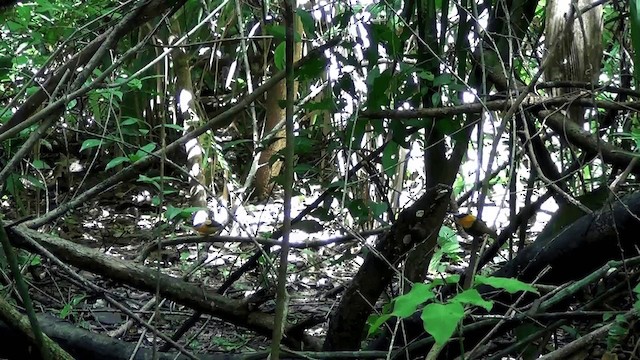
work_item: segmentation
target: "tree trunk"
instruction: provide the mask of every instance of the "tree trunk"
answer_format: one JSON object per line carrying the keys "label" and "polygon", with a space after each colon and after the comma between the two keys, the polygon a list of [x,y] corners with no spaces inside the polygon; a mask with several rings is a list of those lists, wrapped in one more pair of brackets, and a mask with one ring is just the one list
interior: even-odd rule
{"label": "tree trunk", "polygon": [[[256,175],[256,181],[255,185],[257,198],[261,200],[268,198],[273,186],[273,178],[279,174],[283,163],[279,159],[270,164],[271,159],[276,153],[284,148],[286,143],[285,132],[284,128],[276,133],[275,140],[270,144],[260,153],[259,166]],[[286,100],[286,84],[284,79],[268,91],[266,101],[266,113],[263,137],[271,132],[285,117],[285,109],[280,106],[280,102]],[[297,42],[294,49],[294,61],[300,60],[302,53],[302,42]],[[299,17],[296,15],[295,28],[296,34],[302,35],[302,24]],[[298,83],[296,80],[294,88],[294,94],[297,94]]]}
{"label": "tree trunk", "polygon": [[[186,52],[188,48],[179,47],[172,52],[173,66],[176,78],[175,86],[176,94],[176,116],[183,119],[185,134],[198,127],[200,120],[195,105],[195,98],[189,64],[190,55]],[[207,207],[207,198],[204,186],[205,182],[205,177],[202,170],[204,148],[203,149],[198,138],[195,138],[188,141],[185,145],[187,167],[190,175],[192,176],[189,180],[190,205],[194,207]],[[175,20],[171,22],[172,33],[176,34],[180,34],[179,24]]]}

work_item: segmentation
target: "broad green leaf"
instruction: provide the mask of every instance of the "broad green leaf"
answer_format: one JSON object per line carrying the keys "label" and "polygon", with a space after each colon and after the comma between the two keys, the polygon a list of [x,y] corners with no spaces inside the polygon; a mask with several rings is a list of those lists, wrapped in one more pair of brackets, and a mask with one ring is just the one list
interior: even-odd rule
{"label": "broad green leaf", "polygon": [[455,78],[450,74],[441,74],[434,79],[434,86],[437,86],[451,84],[455,82]]}
{"label": "broad green leaf", "polygon": [[513,278],[489,277],[477,275],[475,278],[475,282],[478,284],[482,284],[491,286],[495,288],[502,289],[512,294],[521,291],[525,291],[532,292],[538,295],[538,290],[534,287],[528,284]]}
{"label": "broad green leaf", "polygon": [[237,145],[242,144],[247,144],[252,143],[252,140],[250,139],[240,139],[236,140],[233,140],[222,144],[222,150],[227,150],[232,148]]}
{"label": "broad green leaf", "polygon": [[127,83],[127,84],[130,88],[138,90],[142,89],[142,82],[138,79],[130,79]]}
{"label": "broad green leaf", "polygon": [[274,62],[276,66],[279,70],[284,70],[286,63],[286,55],[285,51],[286,47],[285,42],[281,42],[276,48],[274,54]]}
{"label": "broad green leaf", "polygon": [[407,126],[405,121],[399,120],[391,120],[389,123],[389,129],[391,132],[393,141],[402,147],[406,149],[410,149],[411,145],[407,140]]}
{"label": "broad green leaf", "polygon": [[50,169],[50,166],[45,162],[41,160],[37,159],[38,160],[33,160],[32,163],[31,163],[34,168],[40,170],[46,169]]}
{"label": "broad green leaf", "polygon": [[159,190],[160,189],[160,185],[159,184],[156,180],[145,175],[140,174],[137,180],[137,181],[143,183],[150,184],[154,186]]}
{"label": "broad green leaf", "polygon": [[313,36],[315,33],[315,21],[311,14],[307,11],[303,9],[297,7],[296,12],[297,14],[300,18],[304,31],[307,35],[309,37]]}
{"label": "broad green leaf", "polygon": [[425,306],[422,313],[421,318],[423,322],[424,329],[433,337],[438,345],[444,345],[451,337],[454,333],[459,323],[464,316],[464,307],[459,303],[452,303],[444,304],[432,303]]}
{"label": "broad green leaf", "polygon": [[66,106],[66,110],[69,110],[74,109],[78,102],[77,99],[73,99],[67,103]]}
{"label": "broad green leaf", "polygon": [[302,105],[305,110],[312,111],[324,111],[335,112],[336,108],[335,103],[333,99],[329,97],[323,99],[320,101],[310,101]]}
{"label": "broad green leaf", "polygon": [[441,239],[447,240],[453,238],[455,238],[457,234],[453,229],[447,226],[442,226],[439,231],[438,238],[438,243],[441,244],[443,240]]}
{"label": "broad green leaf", "polygon": [[429,71],[422,71],[418,73],[417,72],[418,77],[425,80],[429,81],[433,81],[435,77],[433,73]]}
{"label": "broad green leaf", "polygon": [[284,42],[286,37],[286,30],[284,26],[280,25],[269,25],[271,26],[266,26],[266,33],[273,36],[278,40],[282,42]]}
{"label": "broad green leaf", "polygon": [[401,318],[405,318],[414,314],[418,306],[426,302],[435,298],[435,296],[430,287],[422,283],[416,283],[409,292],[396,298],[394,302],[394,309],[393,314]]}
{"label": "broad green leaf", "polygon": [[183,208],[178,208],[168,204],[167,209],[165,212],[165,215],[168,220],[171,220],[175,218],[181,214],[184,210]]}
{"label": "broad green leaf", "polygon": [[46,188],[46,184],[40,179],[42,178],[38,178],[31,175],[27,175],[25,178],[31,185],[42,190],[45,190]]}
{"label": "broad green leaf", "polygon": [[62,319],[66,319],[70,314],[72,310],[72,308],[71,304],[68,303],[63,306],[59,313],[59,317]]}
{"label": "broad green leaf", "polygon": [[384,106],[388,106],[389,100],[387,93],[391,79],[392,74],[390,70],[385,70],[383,73],[377,76],[373,73],[372,78],[368,78],[367,81],[371,83],[370,91],[368,95],[367,104],[367,108],[371,111],[380,110]]}
{"label": "broad green leaf", "polygon": [[385,173],[389,178],[395,175],[399,159],[399,147],[397,143],[393,141],[390,141],[383,151],[382,161],[383,169]]}
{"label": "broad green leaf", "polygon": [[389,314],[383,314],[381,315],[376,317],[371,324],[368,331],[368,335],[366,336],[370,336],[375,333],[376,330],[389,319],[393,315]]}
{"label": "broad green leaf", "polygon": [[369,206],[373,217],[379,217],[386,212],[388,208],[387,203],[383,202],[369,202]]}
{"label": "broad green leaf", "polygon": [[460,245],[457,240],[453,239],[450,241],[444,242],[441,246],[443,252],[447,254],[449,254],[458,253],[462,251]]}
{"label": "broad green leaf", "polygon": [[20,196],[20,194],[24,189],[24,185],[22,184],[20,175],[17,173],[10,173],[5,183],[5,187],[6,191],[14,197],[16,197]]}
{"label": "broad green leaf", "polygon": [[84,141],[81,147],[80,151],[91,148],[101,146],[99,145],[103,144],[103,140],[101,139],[88,139]]}
{"label": "broad green leaf", "polygon": [[138,161],[144,157],[146,155],[140,151],[139,151],[134,154],[129,155],[128,158],[131,163],[134,163]]}
{"label": "broad green leaf", "polygon": [[41,255],[35,255],[31,260],[30,265],[33,266],[38,266],[42,264],[42,260],[40,256]]}
{"label": "broad green leaf", "polygon": [[354,218],[361,220],[359,221],[364,221],[368,220],[369,216],[369,208],[363,199],[356,199],[348,202],[347,204],[347,208]]}
{"label": "broad green leaf", "polygon": [[108,162],[110,163],[108,163],[105,167],[105,170],[108,170],[121,164],[125,163],[130,162],[130,159],[127,157],[117,157]]}
{"label": "broad green leaf", "polygon": [[462,304],[466,304],[478,306],[483,308],[489,312],[493,306],[493,302],[489,301],[483,299],[479,292],[475,289],[468,289],[458,294],[449,301],[454,302],[458,302]]}
{"label": "broad green leaf", "polygon": [[[173,129],[180,132],[184,131],[184,127],[181,126],[176,124],[164,124],[165,129],[166,128]],[[162,126],[163,125],[158,125],[153,128],[158,128]]]}
{"label": "broad green leaf", "polygon": [[153,152],[156,147],[156,144],[154,143],[150,143],[148,144],[143,146],[140,150],[142,153],[146,155],[147,154]]}
{"label": "broad green leaf", "polygon": [[295,76],[303,81],[315,79],[319,78],[324,72],[327,66],[327,62],[328,60],[324,57],[315,57],[306,62],[299,68],[295,72]]}
{"label": "broad green leaf", "polygon": [[432,288],[436,286],[447,284],[454,284],[459,282],[460,280],[460,275],[455,274],[446,277],[443,279],[439,277],[438,278],[434,278],[429,285]]}
{"label": "broad green leaf", "polygon": [[142,121],[136,118],[129,117],[119,123],[122,126],[136,125],[140,123]]}
{"label": "broad green leaf", "polygon": [[434,93],[433,93],[431,97],[433,107],[439,107],[441,104],[441,94],[438,92]]}
{"label": "broad green leaf", "polygon": [[443,264],[441,262],[443,258],[444,254],[444,252],[440,249],[436,251],[435,251],[429,262],[428,271],[431,273],[436,272],[440,272],[441,269]]}

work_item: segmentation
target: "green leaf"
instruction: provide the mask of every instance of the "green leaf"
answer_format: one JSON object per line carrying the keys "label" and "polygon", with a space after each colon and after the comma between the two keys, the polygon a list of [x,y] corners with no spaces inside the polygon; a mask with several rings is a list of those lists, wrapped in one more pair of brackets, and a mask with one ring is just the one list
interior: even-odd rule
{"label": "green leaf", "polygon": [[435,125],[438,130],[444,134],[456,136],[458,134],[463,134],[465,133],[460,131],[461,127],[459,122],[454,120],[450,118],[443,118],[436,121]]}
{"label": "green leaf", "polygon": [[50,169],[50,166],[45,162],[41,160],[37,159],[38,160],[33,160],[32,163],[31,163],[34,168],[40,170],[46,169]]}
{"label": "green leaf", "polygon": [[[407,140],[407,127],[405,122],[400,120],[391,120],[389,123],[389,129],[391,132],[393,141],[403,148],[407,149],[411,149],[411,145]],[[419,120],[423,123],[425,121]]]}
{"label": "green leaf", "polygon": [[393,141],[390,141],[383,151],[382,161],[383,169],[386,175],[390,177],[394,176],[396,172],[396,168],[398,164],[399,158],[399,147],[397,143]]}
{"label": "green leaf", "polygon": [[239,140],[234,140],[226,142],[222,144],[222,151],[230,149],[237,145],[242,144],[247,144],[252,143],[252,140],[250,139],[237,139]]}
{"label": "green leaf", "polygon": [[433,73],[429,71],[422,71],[418,73],[417,72],[418,77],[425,80],[429,81],[433,81],[435,77]]}
{"label": "green leaf", "polygon": [[333,98],[329,97],[325,97],[319,101],[309,101],[301,106],[308,111],[324,111],[335,112],[337,109]]}
{"label": "green leaf", "polygon": [[127,157],[117,157],[113,159],[105,166],[105,170],[108,170],[121,164],[125,163],[130,162],[130,159]]}
{"label": "green leaf", "polygon": [[156,180],[145,175],[140,174],[137,180],[137,181],[143,183],[149,184],[155,186],[159,191],[160,187],[159,184]]}
{"label": "green leaf", "polygon": [[478,306],[483,308],[488,311],[492,311],[491,310],[493,306],[493,302],[489,301],[483,299],[479,292],[475,289],[469,289],[458,294],[449,301],[454,302],[458,302],[462,304],[468,304]]}
{"label": "green leaf", "polygon": [[102,143],[103,145],[103,140],[101,139],[88,139],[84,141],[81,147],[80,151],[91,148],[101,146]]}
{"label": "green leaf", "polygon": [[439,107],[441,103],[441,95],[439,92],[435,92],[437,93],[432,94],[431,99],[433,108],[434,107]]}
{"label": "green leaf", "polygon": [[121,124],[119,125],[124,126],[136,125],[142,122],[142,121],[136,118],[129,117],[119,123]]}
{"label": "green leaf", "polygon": [[392,76],[390,70],[385,70],[383,73],[377,76],[373,73],[371,78],[366,80],[372,84],[371,85],[367,101],[367,106],[368,110],[373,111],[379,110],[389,105],[389,99],[387,93]]}
{"label": "green leaf", "polygon": [[451,337],[454,333],[459,323],[464,316],[464,307],[459,303],[452,303],[444,304],[432,303],[425,306],[422,313],[421,318],[423,322],[424,329],[433,337],[438,345],[444,345]]}
{"label": "green leaf", "polygon": [[409,292],[396,298],[394,302],[394,309],[393,314],[401,318],[405,318],[414,314],[418,306],[426,302],[435,298],[435,295],[430,287],[422,283],[416,283]]}
{"label": "green leaf", "polygon": [[77,99],[73,99],[67,103],[66,106],[66,110],[70,110],[74,108],[77,104]]}
{"label": "green leaf", "polygon": [[[173,129],[180,132],[184,131],[184,127],[181,126],[176,124],[164,124],[164,127],[169,129]],[[154,127],[154,129],[157,128],[161,127],[163,125],[158,125]]]}
{"label": "green leaf", "polygon": [[153,151],[156,147],[156,144],[154,143],[150,143],[148,144],[143,146],[138,152],[142,154],[146,155],[153,152]]}
{"label": "green leaf", "polygon": [[284,26],[280,25],[269,25],[271,26],[266,26],[266,33],[273,36],[278,40],[282,42],[284,42],[284,41],[286,37],[286,30]]}
{"label": "green leaf", "polygon": [[534,287],[528,284],[512,278],[489,277],[478,275],[475,278],[475,284],[482,284],[491,286],[495,288],[502,289],[512,294],[521,291],[525,291],[534,293],[538,295],[538,290]]}
{"label": "green leaf", "polygon": [[459,282],[460,280],[460,275],[456,274],[445,277],[444,279],[440,278],[434,278],[431,282],[430,287],[433,288],[436,286],[447,284],[454,284]]}
{"label": "green leaf", "polygon": [[311,59],[307,61],[299,68],[295,70],[295,74],[300,80],[305,81],[319,78],[324,72],[327,66],[328,59],[324,56],[320,56]]}
{"label": "green leaf", "polygon": [[285,68],[286,62],[285,51],[286,45],[285,47],[285,42],[281,42],[276,48],[274,54],[274,62],[276,66],[279,70],[283,70]]}
{"label": "green leaf", "polygon": [[59,317],[62,319],[66,319],[70,314],[72,310],[72,308],[71,304],[68,303],[63,306],[59,313]]}
{"label": "green leaf", "polygon": [[30,264],[32,266],[38,266],[42,264],[42,260],[40,256],[41,255],[36,255],[31,259]]}
{"label": "green leaf", "polygon": [[368,205],[364,200],[360,199],[356,199],[351,201],[347,203],[347,208],[353,217],[357,219],[361,222],[367,221],[369,218],[369,209]]}
{"label": "green leaf", "polygon": [[165,215],[168,220],[171,220],[175,218],[180,215],[183,211],[185,209],[181,208],[178,208],[171,205],[170,204],[167,208],[166,212],[165,210]]}
{"label": "green leaf", "polygon": [[127,84],[130,88],[137,90],[141,90],[142,88],[142,83],[140,79],[135,79],[135,78],[128,81]]}
{"label": "green leaf", "polygon": [[46,188],[46,184],[43,183],[41,179],[30,175],[29,175],[24,178],[31,184],[31,185],[42,190],[45,190]]}
{"label": "green leaf", "polygon": [[383,202],[376,202],[370,201],[369,204],[370,210],[374,218],[378,218],[379,217],[387,211],[388,207],[387,203]]}
{"label": "green leaf", "polygon": [[455,82],[455,78],[450,74],[441,74],[434,79],[433,84],[435,86],[439,86],[444,85],[451,84]]}
{"label": "green leaf", "polygon": [[5,187],[6,191],[14,197],[19,197],[21,192],[24,191],[24,185],[22,184],[20,175],[17,173],[10,173],[5,183]]}
{"label": "green leaf", "polygon": [[296,9],[297,14],[300,18],[304,31],[307,35],[308,36],[313,36],[315,33],[315,21],[311,14],[307,11],[301,8]]}
{"label": "green leaf", "polygon": [[369,328],[367,337],[368,336],[370,336],[375,333],[377,329],[389,319],[392,315],[390,314],[383,314],[379,316],[373,316],[369,319],[373,320]]}
{"label": "green leaf", "polygon": [[145,156],[144,154],[139,151],[134,154],[130,154],[128,157],[128,159],[131,163],[135,163],[136,162]]}

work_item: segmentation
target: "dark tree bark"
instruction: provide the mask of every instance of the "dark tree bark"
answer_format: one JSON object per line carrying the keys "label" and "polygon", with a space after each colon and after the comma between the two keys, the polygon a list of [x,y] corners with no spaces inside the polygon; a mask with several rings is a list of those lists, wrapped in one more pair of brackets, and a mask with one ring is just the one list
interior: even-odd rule
{"label": "dark tree bark", "polygon": [[371,304],[375,304],[383,290],[390,282],[395,272],[389,265],[397,266],[411,248],[429,238],[433,233],[437,234],[448,205],[450,193],[450,187],[439,185],[427,190],[425,194],[411,206],[403,211],[389,232],[382,236],[375,247],[375,251],[370,251],[362,265],[344,294],[335,312],[330,321],[327,335],[324,345],[324,349],[329,351],[340,350],[359,350],[366,321],[372,310]]}
{"label": "dark tree bark", "polygon": [[[76,359],[107,360],[130,359],[132,354],[136,354],[133,359],[140,360],[153,359],[153,351],[149,348],[138,348],[137,344],[118,340],[107,336],[93,333],[51,316],[45,315],[39,315],[38,320],[47,335],[67,351]],[[14,331],[4,323],[0,322],[0,338],[5,346],[0,347],[0,357],[8,359],[32,359],[32,354],[28,351],[31,344],[20,334]],[[238,354],[197,354],[201,360],[244,360],[248,357]],[[188,359],[188,357],[174,352],[163,353],[159,351],[156,358],[161,360],[180,359]]]}

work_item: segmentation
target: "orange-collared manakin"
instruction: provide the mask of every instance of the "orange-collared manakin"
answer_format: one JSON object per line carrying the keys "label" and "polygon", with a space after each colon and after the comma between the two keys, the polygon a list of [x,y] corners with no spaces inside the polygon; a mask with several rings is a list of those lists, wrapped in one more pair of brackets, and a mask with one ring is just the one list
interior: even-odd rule
{"label": "orange-collared manakin", "polygon": [[214,234],[220,231],[224,226],[215,220],[213,211],[199,211],[194,214],[193,219],[193,227],[196,231],[202,235],[209,235]]}
{"label": "orange-collared manakin", "polygon": [[473,237],[480,237],[486,234],[492,238],[497,240],[497,234],[496,230],[490,228],[485,222],[471,214],[465,213],[459,214],[454,214],[454,220],[456,224],[462,228],[465,232]]}

